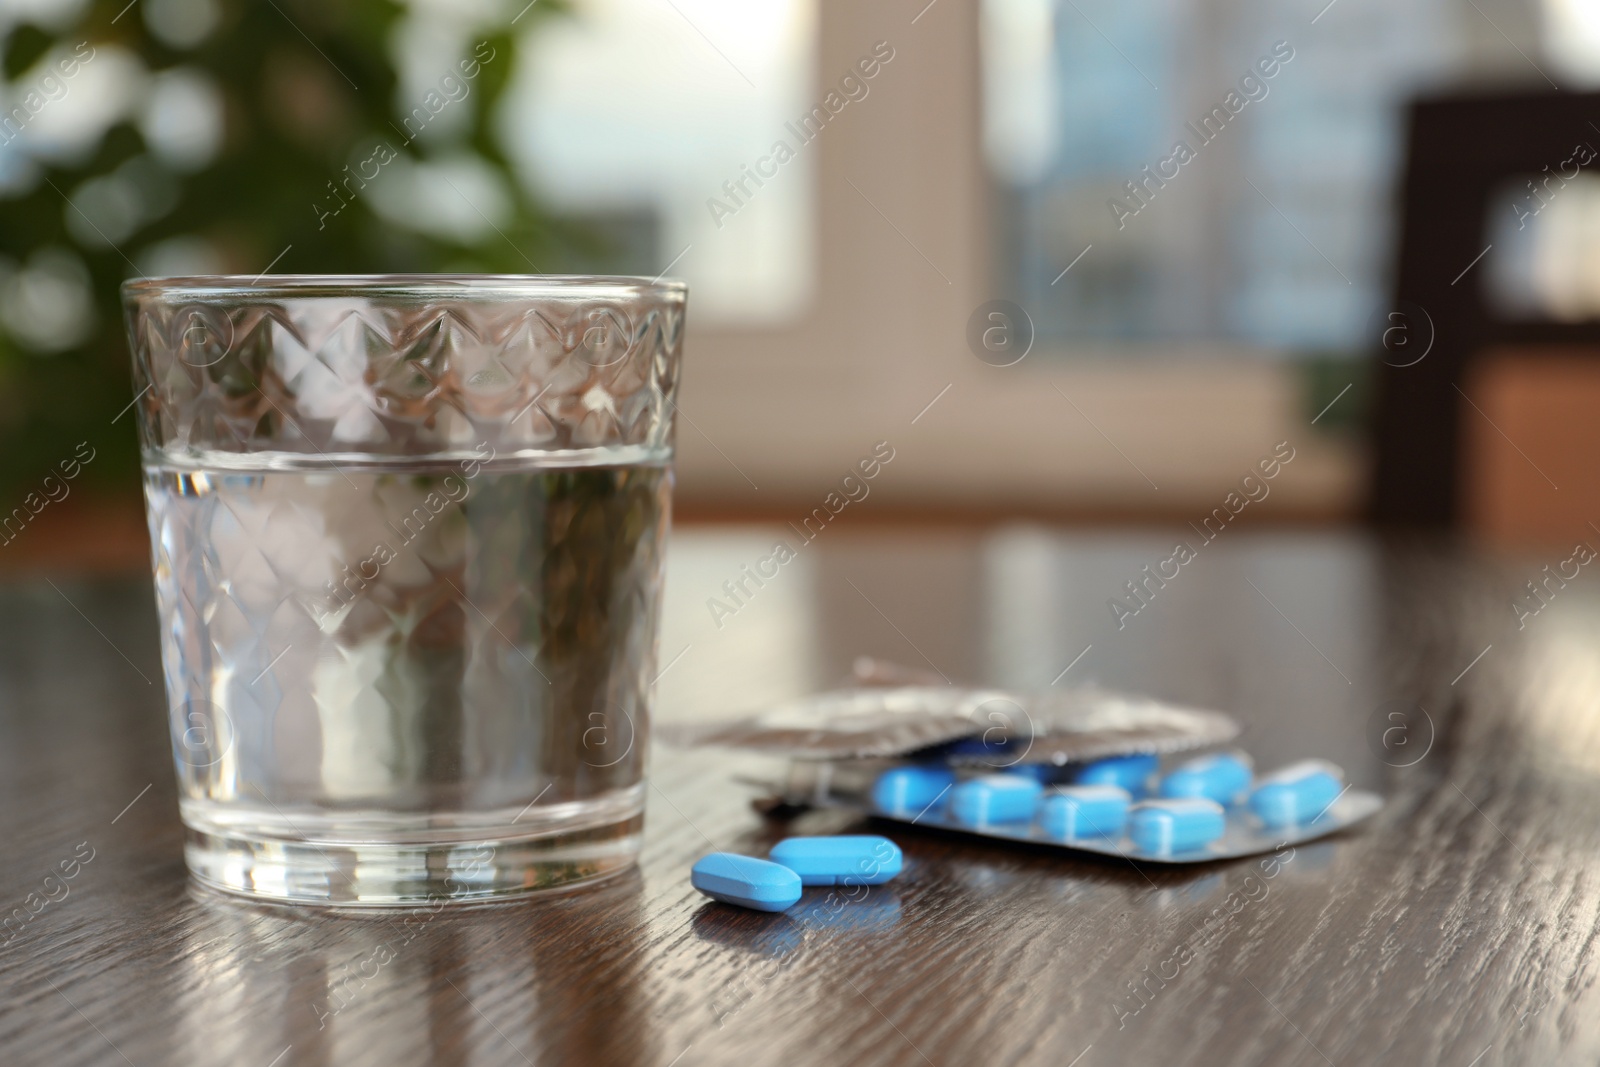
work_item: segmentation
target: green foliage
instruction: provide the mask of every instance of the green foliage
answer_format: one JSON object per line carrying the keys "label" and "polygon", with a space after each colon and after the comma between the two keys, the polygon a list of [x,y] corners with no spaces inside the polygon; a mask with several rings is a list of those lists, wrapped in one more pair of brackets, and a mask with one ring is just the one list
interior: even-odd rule
{"label": "green foliage", "polygon": [[1290,364],[1299,377],[1302,391],[1302,415],[1307,420],[1316,419],[1315,429],[1329,435],[1353,435],[1365,430],[1371,413],[1373,381],[1372,363],[1360,353],[1318,353]]}
{"label": "green foliage", "polygon": [[[47,29],[25,24],[12,27],[2,43],[8,106],[17,107],[40,79],[39,66],[87,42],[102,66],[126,49],[152,73],[190,71],[212,81],[222,100],[222,136],[215,152],[197,165],[174,159],[133,115],[115,123],[77,158],[36,157],[29,175],[0,194],[0,313],[6,289],[41,251],[86,267],[93,296],[92,327],[65,346],[24,337],[0,324],[0,500],[22,493],[85,438],[102,456],[84,477],[128,489],[137,484],[133,416],[117,418],[132,399],[118,288],[122,280],[144,273],[158,250],[191,238],[227,273],[349,273],[466,271],[535,273],[596,252],[584,231],[552,221],[519,185],[493,132],[493,122],[516,65],[517,36],[559,8],[544,0],[517,14],[518,3],[494,23],[467,28],[466,57],[481,60],[473,77],[464,77],[456,56],[442,62],[433,83],[453,75],[452,95],[398,100],[400,78],[390,52],[408,9],[392,0],[216,0],[198,5],[221,14],[212,30],[184,48],[152,30],[151,0],[88,6],[77,25]],[[512,204],[493,227],[465,237],[379,215],[362,174],[371,174],[375,155],[388,159],[372,182],[386,182],[409,163],[475,157],[495,175]],[[94,223],[94,181],[136,194],[137,224],[123,234]],[[90,91],[91,80],[82,73],[65,80],[67,94]],[[488,217],[458,188],[438,195],[460,195],[479,217]],[[14,154],[30,131],[0,151]],[[43,101],[42,108],[59,107],[66,96]]]}

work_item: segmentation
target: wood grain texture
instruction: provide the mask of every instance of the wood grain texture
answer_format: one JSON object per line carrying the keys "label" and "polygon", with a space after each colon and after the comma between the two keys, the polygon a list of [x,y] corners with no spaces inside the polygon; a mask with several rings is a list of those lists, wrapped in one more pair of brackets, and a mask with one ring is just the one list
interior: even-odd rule
{"label": "wood grain texture", "polygon": [[[743,560],[740,543],[679,533],[662,659],[688,647],[661,685],[664,716],[735,703],[745,675],[799,691],[837,679],[859,652],[887,656],[966,680],[1041,687],[1091,645],[1061,685],[1091,679],[1234,711],[1262,765],[1322,754],[1391,800],[1364,828],[1297,850],[1268,874],[1258,858],[1173,870],[884,825],[908,857],[902,878],[839,910],[815,889],[788,915],[766,916],[707,902],[688,886],[688,865],[711,847],[759,853],[782,836],[857,825],[839,813],[809,813],[790,826],[762,822],[736,778],[769,766],[710,752],[655,751],[641,870],[602,888],[534,902],[441,913],[419,925],[241,903],[190,886],[183,867],[151,600],[144,582],[21,581],[0,589],[0,806],[8,854],[0,873],[0,906],[20,908],[66,860],[76,873],[0,949],[0,1061],[9,1064],[328,1064],[1058,1064],[1590,1064],[1600,1057],[1600,958],[1600,585],[1586,569],[1518,630],[1514,598],[1547,560],[1490,560],[1427,545],[1385,545],[1353,537],[1224,534],[1119,631],[1104,601],[1171,547],[1168,538],[1044,533],[852,536],[839,530],[721,630],[709,627],[704,600]],[[1370,719],[1414,704],[1407,750],[1370,741]]]}

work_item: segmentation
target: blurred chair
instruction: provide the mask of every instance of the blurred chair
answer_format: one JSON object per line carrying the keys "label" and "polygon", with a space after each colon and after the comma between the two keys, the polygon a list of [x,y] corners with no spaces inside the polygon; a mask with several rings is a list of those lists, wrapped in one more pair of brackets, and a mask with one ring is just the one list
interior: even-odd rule
{"label": "blurred chair", "polygon": [[[1560,545],[1600,535],[1600,456],[1600,214],[1587,208],[1599,204],[1600,146],[1600,94],[1543,92],[1435,98],[1415,103],[1410,110],[1394,300],[1374,318],[1371,337],[1377,348],[1374,465],[1369,516],[1380,525],[1464,529],[1505,545]],[[1576,234],[1569,222],[1595,220]]]}
{"label": "blurred chair", "polygon": [[1541,348],[1488,350],[1469,365],[1462,388],[1482,411],[1466,413],[1461,442],[1462,524],[1497,544],[1569,547],[1579,538],[1600,545],[1600,360],[1600,349]]}

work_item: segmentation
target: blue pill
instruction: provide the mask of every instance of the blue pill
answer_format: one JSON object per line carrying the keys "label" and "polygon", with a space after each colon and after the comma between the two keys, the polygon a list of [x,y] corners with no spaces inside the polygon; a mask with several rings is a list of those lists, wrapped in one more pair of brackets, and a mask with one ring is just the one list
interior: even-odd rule
{"label": "blue pill", "polygon": [[1124,829],[1131,800],[1129,793],[1120,787],[1108,785],[1079,785],[1058,787],[1040,801],[1038,821],[1047,834],[1055,839],[1066,840],[1093,837],[1120,837]]}
{"label": "blue pill", "polygon": [[1274,828],[1285,827],[1313,821],[1328,809],[1343,791],[1343,770],[1336,765],[1322,760],[1304,760],[1287,766],[1262,778],[1248,800],[1250,808],[1266,826]]}
{"label": "blue pill", "polygon": [[995,823],[1026,821],[1032,818],[1037,800],[1042,791],[1040,783],[1028,776],[997,774],[970,779],[951,790],[950,807],[955,819],[963,825],[980,828]]}
{"label": "blue pill", "polygon": [[770,850],[771,860],[795,872],[803,885],[878,885],[888,881],[901,872],[903,860],[901,850],[887,838],[874,835],[839,835],[786,838]]}
{"label": "blue pill", "polygon": [[1248,757],[1238,753],[1218,753],[1189,760],[1162,777],[1159,789],[1160,795],[1169,798],[1201,797],[1226,805],[1237,804],[1248,794],[1253,780],[1253,769]]}
{"label": "blue pill", "polygon": [[873,785],[871,797],[875,810],[895,816],[917,816],[945,797],[956,781],[954,772],[943,767],[909,766],[890,769],[880,774]]}
{"label": "blue pill", "polygon": [[1076,777],[1077,784],[1090,785],[1112,785],[1122,788],[1135,797],[1143,796],[1147,791],[1147,779],[1158,769],[1159,761],[1156,756],[1148,754],[1135,754],[1099,760],[1085,766]]}
{"label": "blue pill", "polygon": [[1019,763],[1002,768],[1005,773],[1028,777],[1046,786],[1056,781],[1061,769],[1049,763]]}
{"label": "blue pill", "polygon": [[777,912],[785,910],[800,899],[802,883],[800,876],[790,869],[777,863],[730,853],[711,853],[695,863],[691,872],[691,883],[695,888],[716,900],[762,911]]}
{"label": "blue pill", "polygon": [[1129,836],[1137,849],[1149,853],[1163,856],[1199,848],[1222,837],[1225,827],[1225,811],[1219,803],[1203,798],[1175,798],[1145,801],[1132,807],[1129,817]]}

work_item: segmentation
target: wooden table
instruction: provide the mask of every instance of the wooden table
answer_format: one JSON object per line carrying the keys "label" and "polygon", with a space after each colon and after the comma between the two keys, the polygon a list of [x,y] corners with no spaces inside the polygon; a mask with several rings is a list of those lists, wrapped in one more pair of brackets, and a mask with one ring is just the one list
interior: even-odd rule
{"label": "wooden table", "polygon": [[[1600,1055],[1600,957],[1600,597],[1587,569],[1518,630],[1518,588],[1550,560],[1492,561],[1424,545],[1386,546],[1354,536],[1225,534],[1118,630],[1105,601],[1172,547],[1163,537],[1020,530],[939,534],[829,530],[718,628],[705,601],[772,543],[764,530],[681,531],[675,544],[659,686],[662,716],[720,713],[835,682],[859,653],[884,656],[961,680],[1039,687],[1092,680],[1233,711],[1261,765],[1324,755],[1390,803],[1362,829],[1300,849],[1269,878],[1254,859],[1175,869],[987,843],[884,824],[908,858],[903,877],[830,920],[824,908],[771,917],[707,902],[688,886],[688,865],[711,847],[759,853],[782,835],[852,825],[838,814],[811,813],[789,827],[762,822],[735,776],[762,768],[720,753],[656,750],[641,872],[596,890],[537,902],[440,914],[403,944],[392,922],[251,905],[198,890],[186,880],[159,681],[155,616],[146,583],[33,579],[0,591],[0,812],[8,847],[0,898],[10,912],[66,860],[76,873],[4,946],[0,1061],[9,1064],[652,1064],[1301,1064],[1593,1063]],[[332,987],[388,942],[394,957],[318,1027]]]}

